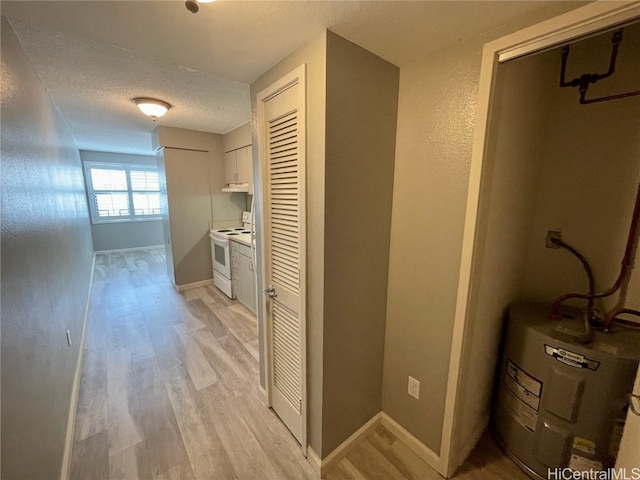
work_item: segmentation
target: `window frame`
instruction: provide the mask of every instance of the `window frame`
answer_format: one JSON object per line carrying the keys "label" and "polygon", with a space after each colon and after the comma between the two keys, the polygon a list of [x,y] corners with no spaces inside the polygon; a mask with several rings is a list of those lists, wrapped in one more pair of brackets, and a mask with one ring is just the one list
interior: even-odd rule
{"label": "window frame", "polygon": [[[87,198],[92,224],[130,223],[135,222],[158,221],[162,219],[162,214],[142,215],[136,215],[133,203],[133,195],[137,193],[157,193],[160,197],[161,191],[160,184],[157,190],[132,190],[131,171],[151,171],[159,174],[157,165],[137,164],[132,164],[113,162],[104,162],[88,161],[83,163]],[[95,200],[95,194],[101,193],[126,193],[128,198],[129,215],[125,215],[108,217],[99,217]],[[94,189],[91,174],[91,168],[96,169],[102,169],[121,170],[125,172],[127,190],[110,190]]]}

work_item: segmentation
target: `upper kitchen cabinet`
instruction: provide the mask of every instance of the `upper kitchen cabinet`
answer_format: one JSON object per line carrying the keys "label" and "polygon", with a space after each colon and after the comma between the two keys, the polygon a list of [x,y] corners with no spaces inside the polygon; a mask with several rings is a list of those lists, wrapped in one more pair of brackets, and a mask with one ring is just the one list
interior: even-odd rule
{"label": "upper kitchen cabinet", "polygon": [[253,182],[251,125],[248,123],[224,135],[223,140],[225,172],[225,186],[222,191],[229,192],[247,192],[253,195]]}
{"label": "upper kitchen cabinet", "polygon": [[252,187],[253,183],[252,178],[252,148],[250,145],[229,152],[225,152],[225,182],[228,186],[224,191],[243,191],[252,193]]}

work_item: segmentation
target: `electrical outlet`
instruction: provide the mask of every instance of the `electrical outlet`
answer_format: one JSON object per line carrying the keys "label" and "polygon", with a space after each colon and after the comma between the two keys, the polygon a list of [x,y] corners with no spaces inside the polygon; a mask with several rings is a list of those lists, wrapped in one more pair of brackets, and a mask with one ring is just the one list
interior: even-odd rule
{"label": "electrical outlet", "polygon": [[545,248],[551,248],[558,249],[561,247],[560,246],[556,244],[551,240],[562,240],[561,235],[561,231],[559,230],[549,230],[547,233],[546,242],[545,246],[547,247]]}
{"label": "electrical outlet", "polygon": [[419,399],[420,383],[418,380],[410,376],[408,378],[408,394],[417,399]]}
{"label": "electrical outlet", "polygon": [[71,330],[67,329],[66,334],[67,342],[69,347],[71,347],[72,344],[70,331]]}

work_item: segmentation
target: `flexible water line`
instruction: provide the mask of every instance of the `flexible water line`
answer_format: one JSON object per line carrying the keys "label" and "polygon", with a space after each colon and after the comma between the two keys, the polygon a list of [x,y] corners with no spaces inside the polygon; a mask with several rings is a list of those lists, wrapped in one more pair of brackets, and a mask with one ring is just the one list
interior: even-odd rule
{"label": "flexible water line", "polygon": [[571,293],[560,296],[555,300],[548,318],[556,319],[560,318],[559,312],[561,304],[567,300],[572,298],[587,299],[604,298],[612,295],[625,285],[618,302],[612,311],[605,315],[603,325],[606,329],[617,313],[616,312],[623,308],[624,301],[626,300],[626,290],[634,264],[640,235],[640,185],[639,183],[626,247],[619,276],[613,286],[604,292],[597,294],[589,294]]}

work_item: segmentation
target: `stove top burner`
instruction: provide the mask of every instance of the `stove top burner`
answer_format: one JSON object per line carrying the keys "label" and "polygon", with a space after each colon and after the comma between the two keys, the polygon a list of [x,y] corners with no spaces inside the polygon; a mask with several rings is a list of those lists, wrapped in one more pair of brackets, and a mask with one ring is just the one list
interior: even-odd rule
{"label": "stove top burner", "polygon": [[252,233],[244,227],[231,227],[229,228],[219,229],[211,231],[211,234],[216,235],[222,238],[231,236],[244,235],[249,235]]}

